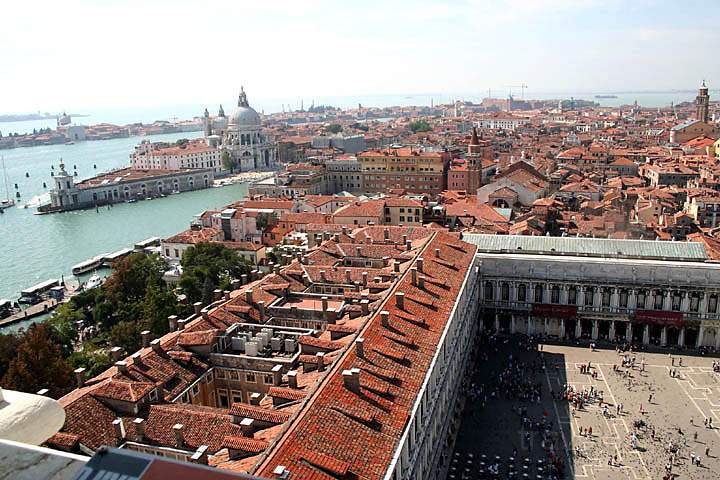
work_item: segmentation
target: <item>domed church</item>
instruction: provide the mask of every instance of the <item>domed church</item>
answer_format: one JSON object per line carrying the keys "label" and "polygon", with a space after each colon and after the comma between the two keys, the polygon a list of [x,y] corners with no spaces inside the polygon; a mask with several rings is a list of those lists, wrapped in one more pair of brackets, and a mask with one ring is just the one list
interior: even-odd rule
{"label": "domed church", "polygon": [[[236,110],[225,120],[223,111],[221,118],[227,122],[227,126],[216,133],[220,136],[219,148],[226,151],[237,161],[240,171],[269,170],[277,168],[277,146],[263,133],[261,120],[259,114],[249,105],[246,94],[241,86]],[[205,133],[207,137],[213,136],[211,125],[218,124],[209,119],[206,111],[205,118]]]}

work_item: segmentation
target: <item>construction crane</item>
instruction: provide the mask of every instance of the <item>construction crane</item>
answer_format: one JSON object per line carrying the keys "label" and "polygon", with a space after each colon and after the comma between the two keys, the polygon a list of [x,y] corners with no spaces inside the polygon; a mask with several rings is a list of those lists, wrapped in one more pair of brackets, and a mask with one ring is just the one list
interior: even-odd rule
{"label": "construction crane", "polygon": [[507,86],[511,89],[510,92],[510,96],[512,96],[512,88],[520,88],[521,90],[521,99],[524,100],[524,91],[529,87],[525,84],[523,83],[520,85]]}

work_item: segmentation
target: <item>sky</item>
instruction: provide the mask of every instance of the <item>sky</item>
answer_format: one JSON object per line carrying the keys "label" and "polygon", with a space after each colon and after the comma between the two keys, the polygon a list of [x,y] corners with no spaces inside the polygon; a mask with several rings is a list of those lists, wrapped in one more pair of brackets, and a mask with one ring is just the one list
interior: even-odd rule
{"label": "sky", "polygon": [[695,89],[703,78],[712,86],[720,87],[720,67],[716,49],[720,42],[720,1],[627,0],[383,0],[216,0],[203,2],[195,0],[7,0],[0,7],[0,113],[13,113],[184,104],[216,104],[234,97],[243,84],[251,99],[392,94],[508,91],[510,86],[528,84],[527,98],[534,92],[596,92],[680,89]]}

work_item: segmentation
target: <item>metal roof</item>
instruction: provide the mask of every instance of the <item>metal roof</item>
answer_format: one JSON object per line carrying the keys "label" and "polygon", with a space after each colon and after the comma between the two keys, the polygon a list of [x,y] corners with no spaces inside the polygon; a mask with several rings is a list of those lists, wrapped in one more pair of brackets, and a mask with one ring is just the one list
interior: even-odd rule
{"label": "metal roof", "polygon": [[702,262],[709,259],[704,244],[696,242],[653,241],[649,240],[600,239],[596,238],[505,235],[479,234],[463,234],[463,235],[463,240],[478,246],[478,251],[486,253],[514,253],[615,258],[633,258],[637,259]]}

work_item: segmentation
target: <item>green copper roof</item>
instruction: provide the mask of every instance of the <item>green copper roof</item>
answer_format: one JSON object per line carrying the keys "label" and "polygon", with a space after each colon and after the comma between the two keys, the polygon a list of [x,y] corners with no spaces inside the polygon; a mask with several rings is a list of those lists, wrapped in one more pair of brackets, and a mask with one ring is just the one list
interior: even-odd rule
{"label": "green copper roof", "polygon": [[514,253],[615,258],[629,258],[655,260],[680,261],[704,261],[708,259],[704,245],[696,242],[683,242],[636,240],[624,240],[591,238],[507,235],[473,234],[467,234],[462,235],[464,241],[478,246],[478,251],[485,253]]}

